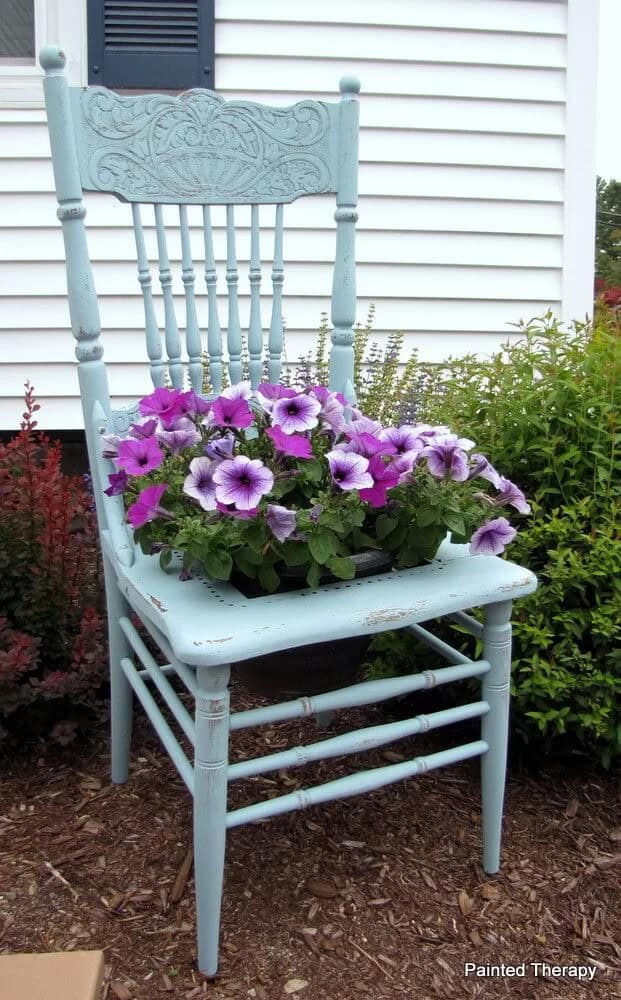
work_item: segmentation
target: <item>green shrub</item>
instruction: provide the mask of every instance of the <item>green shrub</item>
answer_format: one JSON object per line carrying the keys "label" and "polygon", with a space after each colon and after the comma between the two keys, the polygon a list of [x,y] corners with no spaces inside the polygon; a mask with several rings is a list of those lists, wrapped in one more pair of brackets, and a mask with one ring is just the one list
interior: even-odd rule
{"label": "green shrub", "polygon": [[[542,740],[548,748],[568,737],[607,764],[621,751],[621,545],[621,465],[618,396],[621,350],[619,323],[610,315],[599,316],[595,328],[579,325],[564,329],[550,313],[519,326],[522,337],[486,361],[472,356],[454,359],[435,369],[420,366],[415,404],[417,419],[450,425],[456,432],[470,436],[504,473],[524,489],[534,508],[511,547],[510,558],[531,568],[539,576],[539,591],[516,604],[513,679],[515,733],[526,741]],[[389,672],[396,646],[389,643],[390,657],[379,639],[372,648],[374,673]],[[399,656],[408,661],[413,644],[404,635],[398,639]]]}

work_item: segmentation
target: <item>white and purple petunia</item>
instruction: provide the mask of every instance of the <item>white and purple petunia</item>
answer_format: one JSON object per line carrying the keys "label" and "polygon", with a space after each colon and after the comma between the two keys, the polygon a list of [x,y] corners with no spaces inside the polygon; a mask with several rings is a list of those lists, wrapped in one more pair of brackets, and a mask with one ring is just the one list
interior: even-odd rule
{"label": "white and purple petunia", "polygon": [[482,478],[490,482],[496,489],[500,490],[500,475],[486,457],[481,454],[475,453],[470,456],[472,464],[469,472],[468,479],[471,480],[475,478]]}
{"label": "white and purple petunia", "polygon": [[317,426],[318,422],[318,415],[321,409],[321,403],[316,397],[300,393],[290,397],[283,397],[275,400],[271,408],[271,418],[274,425],[279,427],[286,434],[308,431]]}
{"label": "white and purple petunia", "polygon": [[252,395],[252,389],[251,382],[247,380],[227,386],[227,387],[222,390],[221,396],[228,399],[238,399],[249,400]]}
{"label": "white and purple petunia", "polygon": [[373,476],[368,472],[369,464],[368,459],[356,453],[334,449],[326,454],[332,477],[334,483],[342,490],[361,489],[368,489],[373,487],[374,483]]}
{"label": "white and purple petunia", "polygon": [[289,536],[292,535],[296,528],[296,512],[288,509],[283,506],[275,504],[267,504],[266,511],[266,521],[272,533],[280,543],[284,543]]}
{"label": "white and purple petunia", "polygon": [[424,432],[420,432],[415,426],[409,425],[403,425],[401,426],[387,427],[378,433],[378,437],[392,445],[397,455],[401,455],[411,452],[420,452],[427,442],[423,436]]}
{"label": "white and purple petunia", "polygon": [[347,404],[345,398],[339,393],[335,393],[320,385],[311,386],[309,393],[318,399],[321,405],[319,415],[321,426],[336,435],[340,434],[345,424],[345,408]]}
{"label": "white and purple petunia", "polygon": [[216,499],[226,505],[234,504],[239,510],[249,510],[256,507],[262,497],[273,489],[274,477],[271,471],[258,459],[252,460],[243,455],[239,455],[232,459],[224,461],[218,464],[213,476],[216,487]]}
{"label": "white and purple petunia", "polygon": [[197,457],[192,460],[189,467],[190,471],[184,482],[183,492],[198,501],[202,509],[209,511],[216,509],[216,488],[213,478],[217,463],[206,457]]}
{"label": "white and purple petunia", "polygon": [[459,438],[455,435],[446,435],[438,438],[431,444],[422,449],[421,454],[427,461],[429,471],[434,477],[450,479],[460,482],[467,481],[469,474],[468,458],[465,450],[474,444],[467,439]]}
{"label": "white and purple petunia", "polygon": [[475,531],[470,541],[470,550],[473,555],[485,555],[496,556],[501,554],[506,546],[515,538],[517,532],[503,516],[487,522]]}
{"label": "white and purple petunia", "polygon": [[297,391],[281,384],[261,383],[257,388],[257,400],[265,412],[269,414],[276,400],[284,398],[292,398],[299,394]]}
{"label": "white and purple petunia", "polygon": [[498,495],[495,499],[497,504],[501,504],[514,507],[519,513],[526,514],[530,514],[531,508],[522,490],[515,484],[503,476],[499,476],[499,491]]}
{"label": "white and purple petunia", "polygon": [[205,452],[208,457],[214,459],[228,459],[233,457],[235,442],[235,437],[229,432],[223,436],[210,439],[205,446]]}

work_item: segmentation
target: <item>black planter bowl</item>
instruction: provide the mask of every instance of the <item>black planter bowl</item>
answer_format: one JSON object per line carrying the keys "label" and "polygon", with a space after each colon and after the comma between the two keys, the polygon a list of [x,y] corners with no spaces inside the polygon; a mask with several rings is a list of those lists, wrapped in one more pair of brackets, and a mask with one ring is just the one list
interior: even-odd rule
{"label": "black planter bowl", "polygon": [[[248,689],[258,694],[288,698],[317,694],[338,689],[356,681],[359,676],[363,659],[371,639],[368,634],[340,640],[316,643],[242,661],[235,665],[235,674]],[[378,551],[357,553],[352,558],[356,564],[356,579],[392,570],[392,558],[389,553]],[[306,588],[304,572],[295,567],[281,568],[282,581],[278,592],[290,592]],[[265,597],[256,582],[240,575],[231,576],[231,583],[247,597]],[[322,579],[322,583],[338,582],[328,572]]]}

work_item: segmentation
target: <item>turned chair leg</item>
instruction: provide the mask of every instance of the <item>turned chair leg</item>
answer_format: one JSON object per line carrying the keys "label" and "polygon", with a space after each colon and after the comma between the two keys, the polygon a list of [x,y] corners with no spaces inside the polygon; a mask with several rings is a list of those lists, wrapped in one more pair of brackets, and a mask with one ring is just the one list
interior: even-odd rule
{"label": "turned chair leg", "polygon": [[482,739],[488,743],[489,749],[481,758],[483,853],[483,868],[489,875],[499,871],[508,740],[511,658],[511,601],[488,605],[485,610],[485,622],[483,632],[483,657],[492,667],[482,680],[482,698],[488,702],[490,707],[488,714],[482,718]]}
{"label": "turned chair leg", "polygon": [[194,861],[199,971],[210,976],[216,975],[218,963],[218,948],[226,837],[229,701],[228,683],[230,674],[230,666],[197,668],[196,721],[196,736],[194,774]]}
{"label": "turned chair leg", "polygon": [[103,556],[109,640],[111,717],[111,781],[120,784],[127,782],[133,721],[133,690],[122,669],[121,662],[123,657],[131,657],[132,652],[119,624],[119,619],[124,616],[129,617],[131,609],[119,590],[114,570],[106,556]]}

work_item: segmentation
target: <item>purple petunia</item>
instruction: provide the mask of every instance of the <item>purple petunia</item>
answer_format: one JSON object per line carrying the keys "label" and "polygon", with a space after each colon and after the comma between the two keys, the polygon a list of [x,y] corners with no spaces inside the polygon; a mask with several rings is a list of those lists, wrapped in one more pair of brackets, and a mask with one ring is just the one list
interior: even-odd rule
{"label": "purple petunia", "polygon": [[218,501],[216,505],[219,512],[226,515],[233,517],[239,520],[248,520],[254,518],[258,513],[258,507],[246,510],[238,510],[234,504],[228,505]]}
{"label": "purple petunia", "polygon": [[183,416],[193,417],[209,413],[211,408],[211,403],[198,394],[192,389],[181,394],[178,400],[177,408],[180,415]]}
{"label": "purple petunia", "polygon": [[378,437],[384,441],[389,442],[394,448],[396,454],[401,455],[410,452],[420,452],[427,442],[422,436],[422,434],[416,427],[409,425],[403,425],[399,427],[388,427],[379,432]]}
{"label": "purple petunia", "polygon": [[313,456],[311,444],[309,439],[299,434],[287,434],[278,426],[265,428],[265,433],[272,441],[277,452],[293,457],[309,459]]}
{"label": "purple petunia", "polygon": [[286,434],[310,430],[318,425],[318,415],[321,409],[321,403],[313,396],[302,394],[277,399],[273,404],[271,410],[272,423],[280,427],[282,431]]}
{"label": "purple petunia", "polygon": [[340,434],[345,424],[345,409],[347,402],[341,393],[335,393],[319,385],[314,385],[308,390],[314,397],[318,399],[321,405],[319,416],[322,427],[326,428],[336,435]]}
{"label": "purple petunia", "polygon": [[487,522],[474,532],[470,542],[470,552],[474,555],[491,555],[496,556],[501,554],[506,546],[515,538],[517,532],[503,516]]}
{"label": "purple petunia", "polygon": [[498,495],[495,499],[495,503],[514,507],[519,512],[523,514],[529,514],[531,510],[530,506],[523,492],[512,482],[505,477],[499,476],[499,491]]}
{"label": "purple petunia", "polygon": [[469,473],[468,460],[464,447],[473,445],[466,439],[461,439],[452,434],[438,438],[433,444],[427,446],[422,449],[421,455],[427,458],[429,472],[436,478],[445,478],[460,482],[467,481]]}
{"label": "purple petunia", "polygon": [[209,511],[216,509],[216,488],[212,477],[218,464],[205,457],[197,457],[192,460],[189,467],[190,471],[184,482],[183,491],[186,495],[190,496],[198,501],[202,509]]}
{"label": "purple petunia", "polygon": [[161,516],[171,516],[170,513],[160,506],[160,501],[163,494],[168,488],[168,484],[161,484],[148,487],[141,491],[137,499],[129,508],[127,512],[127,519],[134,529],[138,528],[146,523],[155,519]]}
{"label": "purple petunia", "polygon": [[414,468],[420,453],[417,451],[410,451],[395,456],[392,461],[392,469],[399,474],[398,483],[401,484],[411,481]]}
{"label": "purple petunia", "polygon": [[117,464],[130,475],[139,476],[144,475],[160,466],[164,457],[158,443],[154,437],[150,437],[142,439],[125,439],[119,443]]}
{"label": "purple petunia", "polygon": [[218,464],[213,477],[216,484],[216,499],[224,504],[233,504],[240,510],[249,510],[256,507],[261,498],[271,490],[274,482],[274,477],[271,471],[258,459],[250,460],[247,456],[239,455],[233,459],[224,461]]}
{"label": "purple petunia", "polygon": [[374,434],[367,431],[352,431],[347,427],[345,433],[349,440],[336,446],[339,449],[356,452],[364,457],[369,458],[375,455],[387,455],[394,454],[396,450],[394,445],[390,442],[382,439]]}
{"label": "purple petunia", "polygon": [[267,504],[266,513],[266,520],[269,527],[273,534],[279,542],[284,543],[289,536],[296,530],[296,516],[295,511],[287,509],[283,506],[274,504]]}
{"label": "purple petunia", "polygon": [[211,438],[205,446],[205,453],[209,458],[218,459],[232,458],[235,445],[235,438],[230,432],[221,437]]}
{"label": "purple petunia", "polygon": [[168,430],[161,430],[157,432],[156,437],[160,443],[166,445],[171,452],[175,454],[187,448],[195,445],[201,441],[201,435],[190,419],[184,418],[176,422],[174,429]]}
{"label": "purple petunia", "polygon": [[210,415],[209,416],[212,423],[219,427],[232,427],[238,429],[243,429],[251,425],[253,421],[253,415],[247,402],[244,398],[238,397],[230,399],[222,395],[213,402]]}
{"label": "purple petunia", "polygon": [[128,476],[125,470],[123,469],[109,475],[109,486],[103,492],[110,497],[122,494],[126,488],[128,481]]}
{"label": "purple petunia", "polygon": [[473,464],[469,472],[468,479],[471,480],[475,478],[482,478],[490,482],[496,489],[500,489],[500,475],[485,456],[480,454],[471,454],[471,460]]}
{"label": "purple petunia", "polygon": [[348,452],[340,450],[334,450],[326,453],[333,481],[341,490],[362,489],[373,488],[374,480],[368,470],[369,462],[366,458],[353,452]]}
{"label": "purple petunia", "polygon": [[369,458],[369,466],[368,470],[373,479],[373,487],[360,490],[360,498],[374,507],[383,507],[386,503],[387,491],[397,485],[399,480],[399,473],[394,467],[394,463],[385,464],[379,454]]}

